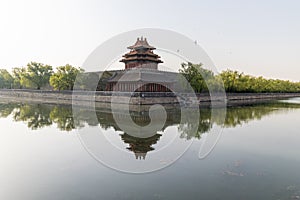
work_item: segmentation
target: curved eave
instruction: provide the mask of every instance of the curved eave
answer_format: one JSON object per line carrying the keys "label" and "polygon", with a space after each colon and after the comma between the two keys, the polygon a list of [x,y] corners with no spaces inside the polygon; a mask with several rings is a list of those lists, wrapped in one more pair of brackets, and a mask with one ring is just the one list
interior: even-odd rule
{"label": "curved eave", "polygon": [[155,50],[156,48],[152,46],[148,45],[137,45],[139,46],[134,45],[132,46],[127,47],[127,48],[132,50],[132,49],[136,50],[141,49],[146,49]]}
{"label": "curved eave", "polygon": [[144,58],[124,58],[126,59],[121,59],[120,62],[125,62],[123,63],[134,61],[148,61],[158,63],[163,63],[163,61],[159,60],[150,59]]}

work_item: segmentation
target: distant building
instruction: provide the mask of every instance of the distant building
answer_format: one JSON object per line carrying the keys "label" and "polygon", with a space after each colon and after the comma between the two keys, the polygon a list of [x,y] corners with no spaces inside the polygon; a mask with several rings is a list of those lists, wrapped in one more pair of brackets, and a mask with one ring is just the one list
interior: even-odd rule
{"label": "distant building", "polygon": [[125,63],[125,70],[117,70],[107,71],[105,77],[101,79],[102,83],[99,83],[98,90],[127,92],[131,91],[142,92],[170,92],[176,83],[176,79],[177,73],[162,71],[158,70],[158,64],[163,62],[158,55],[153,52],[156,48],[149,45],[146,38],[137,38],[136,44],[132,45],[127,48],[131,50],[124,55],[120,62]]}

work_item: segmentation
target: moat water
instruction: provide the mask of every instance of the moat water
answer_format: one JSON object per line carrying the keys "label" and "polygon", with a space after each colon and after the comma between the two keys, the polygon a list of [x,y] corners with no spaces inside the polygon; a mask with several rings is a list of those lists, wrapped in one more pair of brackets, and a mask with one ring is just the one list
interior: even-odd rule
{"label": "moat water", "polygon": [[[15,200],[56,199],[95,199],[99,200],[122,199],[219,199],[265,199],[300,199],[300,98],[295,98],[266,104],[228,108],[224,121],[212,116],[212,112],[208,109],[200,109],[199,127],[195,133],[188,128],[193,126],[187,119],[184,125],[181,124],[180,110],[176,106],[165,109],[168,117],[162,129],[149,137],[138,138],[122,131],[109,108],[97,108],[92,117],[87,113],[91,112],[83,107],[75,118],[72,106],[65,105],[41,104],[0,101],[0,124],[1,128],[0,141],[0,199]],[[124,166],[133,168],[138,165],[145,163],[151,165],[155,158],[164,155],[164,159],[157,162],[168,162],[168,154],[163,154],[171,140],[176,140],[178,147],[189,143],[187,150],[177,159],[172,161],[169,166],[153,172],[136,174],[122,172],[99,161],[83,143],[81,134],[87,135],[95,130],[102,134],[126,156],[119,157],[100,145],[96,146],[106,158],[120,159],[119,166],[120,170]],[[214,129],[219,130],[219,135],[209,153],[203,159],[199,159],[199,150],[205,138],[209,137]],[[130,112],[131,117],[137,124],[144,126],[148,124],[150,119],[145,110],[138,108]],[[189,115],[193,118],[193,109]]]}

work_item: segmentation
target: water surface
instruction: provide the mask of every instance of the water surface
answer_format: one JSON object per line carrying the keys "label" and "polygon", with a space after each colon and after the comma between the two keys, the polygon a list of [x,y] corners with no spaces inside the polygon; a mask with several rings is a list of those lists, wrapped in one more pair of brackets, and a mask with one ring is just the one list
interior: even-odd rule
{"label": "water surface", "polygon": [[[109,108],[97,108],[96,119],[90,117],[88,109],[82,109],[82,113],[77,117],[73,118],[72,107],[67,105],[37,104],[4,101],[0,101],[0,124],[1,128],[0,141],[0,198],[12,200],[19,199],[27,200],[38,199],[223,199],[297,199],[300,194],[300,176],[299,172],[300,162],[300,134],[300,110],[299,99],[294,98],[288,101],[259,105],[232,108],[228,108],[224,124],[218,117],[212,118],[211,110],[201,108],[199,126],[196,133],[190,132],[188,127],[192,125],[187,118],[185,127],[180,124],[180,110],[176,106],[167,108],[168,118],[163,128],[149,137],[142,139],[123,132],[116,123]],[[131,165],[138,164],[142,162],[149,162],[178,132],[181,143],[194,141],[190,147],[181,158],[168,167],[152,173],[134,175],[113,170],[94,159],[83,145],[78,135],[81,130],[91,130],[98,129],[119,148],[128,153],[128,159]],[[217,144],[210,154],[204,159],[198,159],[199,147],[214,127],[223,127],[222,134]],[[146,109],[137,108],[131,110],[131,117],[137,124],[144,126],[148,124],[150,120]],[[105,152],[108,156],[111,152]],[[192,110],[190,116],[193,116]]]}

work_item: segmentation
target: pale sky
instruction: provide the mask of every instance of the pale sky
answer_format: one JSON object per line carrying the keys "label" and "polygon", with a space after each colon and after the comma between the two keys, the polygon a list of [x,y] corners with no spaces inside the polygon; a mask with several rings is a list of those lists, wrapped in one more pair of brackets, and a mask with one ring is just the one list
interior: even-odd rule
{"label": "pale sky", "polygon": [[219,71],[229,68],[254,75],[260,75],[270,78],[290,79],[296,81],[300,81],[300,1],[294,0],[264,0],[259,1],[239,0],[234,1],[226,0],[186,0],[182,1],[152,0],[111,0],[107,1],[85,0],[74,0],[70,1],[56,0],[28,0],[24,1],[10,0],[0,0],[0,68],[5,68],[9,70],[14,67],[24,66],[31,61],[41,62],[55,66],[63,65],[68,63],[80,67],[90,53],[103,42],[120,33],[141,28],[159,28],[172,30],[187,36],[193,40],[197,40],[198,44],[204,49],[214,62]]}

